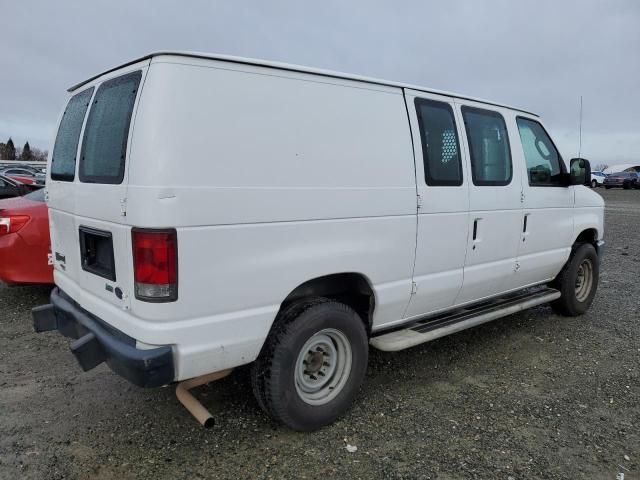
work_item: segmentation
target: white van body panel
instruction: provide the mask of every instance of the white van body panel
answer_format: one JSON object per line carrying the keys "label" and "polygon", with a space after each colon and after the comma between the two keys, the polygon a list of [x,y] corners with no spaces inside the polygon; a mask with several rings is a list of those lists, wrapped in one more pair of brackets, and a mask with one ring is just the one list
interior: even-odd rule
{"label": "white van body panel", "polygon": [[[517,115],[538,117],[501,106],[394,83],[245,59],[164,53],[150,56],[76,86],[76,93],[137,69],[142,72],[128,136],[124,180],[118,185],[82,183],[77,172],[73,181],[58,181],[47,178],[53,251],[66,259],[54,262],[55,283],[84,309],[137,341],[140,349],[166,345],[172,346],[176,381],[248,363],[256,359],[284,300],[303,283],[332,274],[355,273],[364,278],[373,292],[375,306],[370,326],[373,332],[519,288],[548,281],[561,269],[579,232],[594,228],[602,239],[602,200],[583,186],[558,189],[549,197],[526,189],[526,170],[515,120]],[[426,187],[414,98],[435,99],[449,104],[454,111],[465,182],[459,187]],[[461,107],[465,105],[497,111],[506,119],[512,155],[513,179],[506,189],[473,186],[468,148]],[[135,299],[131,228],[176,228],[178,249],[178,299],[168,303],[151,303]],[[112,233],[117,279],[112,282],[82,269],[78,233],[81,225]],[[531,214],[531,231],[523,238],[522,218]],[[474,242],[469,233],[479,219],[479,236]],[[553,224],[554,233],[543,230]]]}
{"label": "white van body panel", "polygon": [[[78,208],[74,223],[65,226],[72,236],[80,224],[116,232],[114,250],[127,253],[117,256],[118,286],[125,292],[124,301],[105,290],[103,279],[76,267],[77,282],[58,270],[59,285],[84,308],[106,319],[116,328],[148,345],[174,344],[178,378],[187,378],[255,360],[283,299],[301,283],[333,273],[358,272],[366,277],[377,293],[373,328],[402,317],[410,297],[416,230],[416,195],[412,144],[402,89],[335,79],[321,79],[304,73],[268,71],[261,67],[216,62],[167,56],[152,60],[136,111],[128,153],[126,186],[72,183],[78,198],[91,187],[113,192],[109,206],[103,203],[97,217],[106,217],[112,224],[85,217]],[[176,303],[149,303],[134,299],[130,226],[149,228],[176,227],[179,247],[179,294]],[[119,193],[126,188],[126,218],[120,214]],[[186,152],[196,152],[202,160],[185,165]],[[116,317],[110,305],[119,305],[121,312]],[[127,221],[122,232],[117,221]],[[87,208],[96,203],[84,198]]]}

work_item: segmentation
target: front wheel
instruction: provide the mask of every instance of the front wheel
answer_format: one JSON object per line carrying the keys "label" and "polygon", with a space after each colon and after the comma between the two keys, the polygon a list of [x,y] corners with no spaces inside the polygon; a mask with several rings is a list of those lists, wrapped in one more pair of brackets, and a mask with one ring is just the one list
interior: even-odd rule
{"label": "front wheel", "polygon": [[350,407],[364,378],[368,360],[368,339],[364,323],[355,311],[345,304],[322,298],[297,303],[285,308],[278,318],[258,358],[253,364],[251,373],[253,390],[260,407],[273,418],[298,431],[312,431],[333,422]]}
{"label": "front wheel", "polygon": [[599,260],[594,246],[590,244],[582,244],[575,249],[567,263],[553,282],[553,286],[560,290],[562,296],[550,304],[556,312],[566,316],[578,316],[584,314],[589,308],[595,296],[597,290],[599,274]]}

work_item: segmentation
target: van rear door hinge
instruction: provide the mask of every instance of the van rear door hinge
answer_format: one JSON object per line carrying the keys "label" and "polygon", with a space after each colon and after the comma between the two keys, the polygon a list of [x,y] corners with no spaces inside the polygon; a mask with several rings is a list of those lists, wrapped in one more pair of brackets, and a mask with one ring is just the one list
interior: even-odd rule
{"label": "van rear door hinge", "polygon": [[422,208],[423,204],[423,197],[421,194],[417,194],[417,208],[418,210]]}
{"label": "van rear door hinge", "polygon": [[126,197],[120,199],[120,210],[121,216],[126,216],[126,203],[127,201]]}
{"label": "van rear door hinge", "polygon": [[412,282],[411,285],[411,295],[413,295],[417,293],[417,284],[414,282]]}
{"label": "van rear door hinge", "polygon": [[524,203],[525,197],[524,191],[522,189],[521,191],[521,198],[520,196],[521,203]]}

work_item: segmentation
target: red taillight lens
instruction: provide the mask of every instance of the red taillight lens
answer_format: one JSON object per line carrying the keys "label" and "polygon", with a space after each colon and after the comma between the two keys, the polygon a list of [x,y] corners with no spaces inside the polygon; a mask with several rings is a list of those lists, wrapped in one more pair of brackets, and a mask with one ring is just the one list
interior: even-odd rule
{"label": "red taillight lens", "polygon": [[132,236],[135,289],[136,298],[146,301],[159,302],[175,301],[177,297],[177,234],[175,230],[132,229]]}
{"label": "red taillight lens", "polygon": [[7,216],[0,217],[0,236],[18,232],[22,228],[27,224],[30,219],[30,217],[26,215],[9,215]]}

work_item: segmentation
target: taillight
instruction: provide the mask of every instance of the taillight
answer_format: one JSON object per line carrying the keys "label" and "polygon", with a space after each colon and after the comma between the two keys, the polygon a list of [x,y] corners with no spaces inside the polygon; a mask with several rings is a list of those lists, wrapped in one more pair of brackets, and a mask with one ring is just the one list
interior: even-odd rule
{"label": "taillight", "polygon": [[152,302],[168,302],[176,300],[178,291],[177,262],[177,234],[175,229],[160,230],[152,229],[134,229],[132,231],[133,256],[135,289],[135,295],[137,299]]}
{"label": "taillight", "polygon": [[30,219],[30,217],[26,215],[7,215],[9,216],[0,217],[0,236],[18,232],[22,228],[27,224]]}

